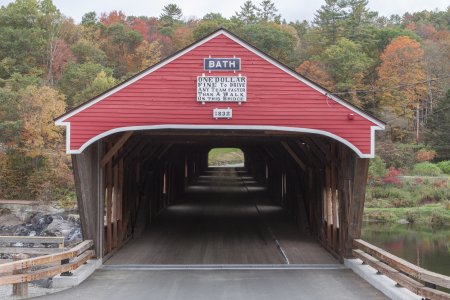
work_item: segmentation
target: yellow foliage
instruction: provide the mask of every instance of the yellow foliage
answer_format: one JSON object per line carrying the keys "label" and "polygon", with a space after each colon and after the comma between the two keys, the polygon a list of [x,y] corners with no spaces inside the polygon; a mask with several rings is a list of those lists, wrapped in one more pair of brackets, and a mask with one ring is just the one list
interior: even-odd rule
{"label": "yellow foliage", "polygon": [[134,73],[151,66],[156,63],[160,61],[161,57],[161,48],[159,42],[154,42],[150,43],[144,40],[136,49],[133,54],[128,55],[127,59],[128,63],[128,71]]}
{"label": "yellow foliage", "polygon": [[66,104],[64,100],[64,96],[57,91],[49,87],[40,87],[30,86],[21,92],[18,108],[20,113],[22,125],[20,135],[21,133],[22,148],[25,153],[31,157],[35,157],[44,153],[46,149],[55,149],[62,140],[62,131],[54,125],[54,119],[65,112]]}

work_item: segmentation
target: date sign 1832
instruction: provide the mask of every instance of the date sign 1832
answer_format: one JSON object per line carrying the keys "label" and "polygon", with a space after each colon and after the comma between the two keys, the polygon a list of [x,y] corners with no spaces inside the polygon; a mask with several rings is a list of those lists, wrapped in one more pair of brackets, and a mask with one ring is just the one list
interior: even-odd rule
{"label": "date sign 1832", "polygon": [[218,119],[222,118],[231,119],[232,117],[232,109],[230,108],[214,108],[213,111],[213,118]]}

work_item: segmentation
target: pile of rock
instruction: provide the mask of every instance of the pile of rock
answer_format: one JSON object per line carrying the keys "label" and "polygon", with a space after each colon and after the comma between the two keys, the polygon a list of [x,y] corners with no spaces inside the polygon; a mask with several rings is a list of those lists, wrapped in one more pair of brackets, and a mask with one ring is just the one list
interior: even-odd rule
{"label": "pile of rock", "polygon": [[0,204],[0,235],[11,236],[65,236],[65,247],[70,247],[78,242],[82,241],[79,216],[76,211],[66,211],[50,205],[31,205],[9,204]]}

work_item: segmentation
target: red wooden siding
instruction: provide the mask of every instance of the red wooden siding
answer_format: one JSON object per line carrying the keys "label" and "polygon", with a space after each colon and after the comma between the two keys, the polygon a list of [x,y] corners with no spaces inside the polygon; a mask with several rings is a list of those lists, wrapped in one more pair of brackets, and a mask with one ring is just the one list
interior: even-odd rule
{"label": "red wooden siding", "polygon": [[[70,140],[68,152],[75,153],[86,146],[87,142],[106,132],[133,126],[171,125],[204,125],[277,126],[282,127],[312,129],[327,132],[347,141],[360,151],[360,156],[371,156],[372,134],[371,127],[381,129],[381,125],[326,96],[275,65],[246,48],[224,32],[216,36],[134,82],[86,108],[81,107],[74,115],[63,116],[56,122],[64,125],[71,124],[68,128]],[[208,76],[237,76],[237,73],[220,71],[208,73],[203,70],[203,59],[209,57],[241,57],[241,75],[247,77],[247,101],[240,104],[227,102],[202,104],[197,102],[196,79],[204,73]],[[233,108],[233,119],[212,119],[213,108]],[[355,113],[355,120],[348,120],[348,113]]]}

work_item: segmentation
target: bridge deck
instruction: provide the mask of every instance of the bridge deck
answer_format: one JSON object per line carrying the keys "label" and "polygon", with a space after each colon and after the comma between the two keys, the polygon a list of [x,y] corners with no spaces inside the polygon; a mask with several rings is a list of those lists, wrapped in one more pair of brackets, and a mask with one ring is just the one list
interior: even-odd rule
{"label": "bridge deck", "polygon": [[[141,237],[131,241],[109,259],[103,269],[98,270],[80,286],[43,297],[47,299],[97,299],[101,300],[130,299],[197,299],[240,299],[245,300],[286,299],[386,299],[386,297],[350,270],[345,268],[317,243],[311,238],[300,232],[290,216],[281,208],[268,203],[264,192],[252,179],[231,170],[223,169],[201,177],[197,184],[190,187],[186,199],[170,207],[160,214],[155,221]],[[274,238],[278,241],[291,265],[288,265]],[[197,264],[217,264],[214,269]],[[272,269],[263,269],[268,267],[254,264],[271,264]],[[167,264],[162,269],[160,264]]]}
{"label": "bridge deck", "polygon": [[[254,180],[243,173],[230,168],[215,169],[200,177],[197,183],[189,187],[186,198],[169,207],[159,214],[152,225],[138,238],[131,241],[108,260],[105,264],[112,265],[137,264],[286,264],[287,260],[292,264],[335,264],[339,262],[307,234],[302,234],[288,213],[280,207],[270,203],[264,190]],[[277,247],[276,240],[281,248]]]}
{"label": "bridge deck", "polygon": [[77,287],[51,295],[42,298],[49,299],[75,299],[79,300],[88,299],[108,300],[123,299],[149,299],[180,300],[193,299],[197,300],[210,299],[240,299],[244,300],[285,299],[332,299],[336,300],[359,299],[388,299],[349,269],[341,269],[339,270],[208,270],[194,271],[188,270],[164,271],[144,270],[140,271],[114,270],[98,270],[86,281]]}

